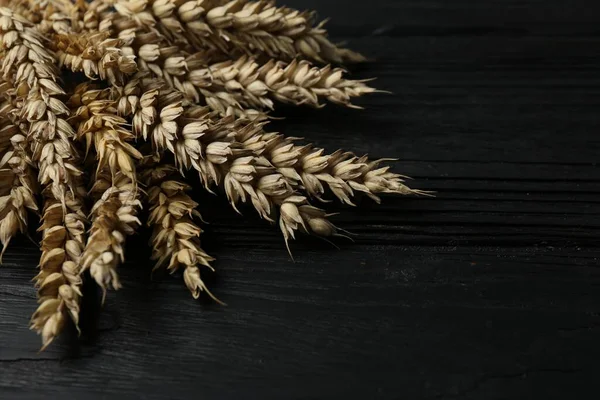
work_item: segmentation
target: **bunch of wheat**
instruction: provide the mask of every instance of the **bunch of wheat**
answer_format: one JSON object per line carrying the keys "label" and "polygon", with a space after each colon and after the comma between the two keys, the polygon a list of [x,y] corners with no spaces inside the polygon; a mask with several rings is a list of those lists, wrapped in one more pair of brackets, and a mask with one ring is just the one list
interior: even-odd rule
{"label": "bunch of wheat", "polygon": [[[279,102],[320,107],[325,100],[353,108],[351,98],[376,91],[362,81],[348,80],[341,69],[325,65],[364,61],[363,56],[333,44],[313,14],[277,6],[268,0],[91,0],[6,0],[0,10],[1,71],[0,142],[0,239],[4,251],[13,236],[26,231],[29,212],[41,213],[42,251],[36,283],[40,305],[32,318],[31,327],[42,335],[43,349],[58,336],[69,319],[78,326],[82,281],[88,274],[103,290],[120,288],[117,267],[124,259],[125,239],[143,225],[138,216],[143,206],[148,209],[147,225],[151,228],[152,259],[172,272],[182,269],[185,283],[195,299],[203,292],[214,298],[201,278],[201,268],[211,268],[212,258],[201,248],[199,204],[191,198],[184,176],[187,171],[196,172],[207,191],[224,193],[236,211],[242,203],[250,203],[262,218],[279,225],[287,247],[298,232],[326,237],[343,236],[344,232],[331,223],[326,212],[310,203],[334,198],[351,206],[359,193],[379,202],[379,194],[423,194],[404,185],[404,177],[391,172],[381,161],[339,150],[329,154],[310,144],[299,144],[297,139],[264,131],[269,112]],[[67,84],[75,72],[88,80],[76,86]]]}

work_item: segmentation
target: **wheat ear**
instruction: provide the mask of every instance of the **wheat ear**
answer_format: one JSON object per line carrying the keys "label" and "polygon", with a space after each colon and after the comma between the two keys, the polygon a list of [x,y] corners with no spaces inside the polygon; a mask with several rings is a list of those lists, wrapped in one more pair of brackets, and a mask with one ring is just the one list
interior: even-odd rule
{"label": "wheat ear", "polygon": [[[286,237],[294,238],[289,232],[301,230],[327,236],[339,235],[339,230],[328,221],[324,212],[310,205],[305,197],[296,195],[297,189],[304,189],[310,196],[322,199],[326,185],[341,202],[351,204],[356,191],[362,192],[379,202],[378,194],[386,193],[405,194],[427,194],[404,186],[405,177],[389,172],[388,167],[378,167],[383,160],[370,161],[366,156],[357,157],[347,152],[338,151],[330,154],[310,146],[296,146],[293,141],[280,135],[264,133],[260,122],[231,118],[219,119],[202,107],[184,105],[177,93],[153,82],[154,88],[143,89],[143,78],[120,90],[124,99],[134,95],[135,100],[131,99],[122,104],[126,113],[135,113],[133,127],[137,135],[145,138],[150,136],[157,152],[169,151],[174,154],[177,164],[185,170],[191,168],[196,169],[206,186],[223,183],[227,196],[235,209],[238,202],[250,201],[263,218],[272,221],[272,214],[286,203],[286,207],[296,220],[295,225],[290,218],[283,218],[284,225],[279,224]],[[296,212],[290,210],[300,206],[304,208]],[[133,104],[137,105],[138,110],[133,112]]]}
{"label": "wheat ear", "polygon": [[92,228],[82,259],[82,270],[90,270],[91,275],[104,292],[110,287],[117,289],[121,287],[116,270],[118,264],[124,260],[123,248],[126,236],[132,234],[140,224],[137,214],[141,206],[138,197],[138,188],[135,163],[142,158],[141,154],[130,142],[135,138],[126,127],[126,120],[118,116],[115,102],[108,99],[109,91],[90,89],[85,83],[76,88],[68,103],[74,110],[72,122],[77,130],[77,136],[86,143],[87,151],[93,150],[96,154],[99,163],[96,172],[96,182],[92,190],[96,201],[91,212]]}
{"label": "wheat ear", "polygon": [[[214,184],[224,189],[229,201],[237,212],[237,203],[251,202],[261,217],[273,223],[277,217],[289,252],[289,240],[294,238],[297,231],[324,237],[344,236],[341,230],[329,221],[326,212],[311,205],[306,197],[299,195],[290,183],[288,179],[262,157],[254,155],[253,145],[236,141],[234,118],[230,117],[214,121],[203,107],[183,107],[176,96],[165,96],[170,104],[163,107],[159,105],[155,126],[151,129],[154,146],[159,152],[170,151],[175,156],[176,162],[182,170],[194,168],[209,191]],[[161,104],[159,95],[156,103]]]}
{"label": "wheat ear", "polygon": [[319,68],[304,60],[288,63],[272,60],[264,64],[259,64],[251,57],[243,56],[233,61],[226,61],[210,64],[213,55],[208,52],[186,56],[178,47],[161,44],[160,39],[154,32],[137,36],[130,31],[123,40],[129,45],[123,50],[126,54],[137,57],[139,69],[165,80],[169,85],[185,94],[187,100],[193,103],[203,102],[223,115],[235,114],[241,116],[254,118],[261,111],[274,109],[274,100],[285,103],[321,107],[323,99],[344,106],[358,108],[352,104],[352,99],[376,91],[360,80],[350,80],[343,77],[344,70],[328,66]]}
{"label": "wheat ear", "polygon": [[43,348],[51,343],[62,330],[69,313],[77,325],[79,312],[80,280],[76,278],[76,269],[85,231],[82,215],[82,188],[80,180],[81,174],[77,149],[72,144],[74,133],[63,117],[69,114],[69,109],[58,98],[66,93],[57,83],[58,77],[54,56],[44,48],[42,35],[25,19],[6,8],[0,8],[0,26],[3,42],[7,50],[2,67],[4,76],[14,76],[15,97],[20,99],[20,115],[28,124],[27,142],[31,145],[32,159],[37,164],[39,171],[38,179],[44,187],[45,203],[41,230],[43,230],[42,251],[40,262],[40,272],[36,278],[40,305],[32,317],[31,328],[42,334]]}
{"label": "wheat ear", "polygon": [[82,272],[88,270],[93,278],[103,291],[105,297],[108,288],[119,289],[121,286],[117,271],[118,265],[124,261],[124,247],[127,235],[132,235],[141,224],[137,217],[141,204],[138,198],[138,189],[127,176],[120,173],[114,175],[109,171],[103,171],[95,177],[97,178],[92,191],[96,200],[91,212],[91,219],[92,223],[89,238],[84,250],[81,261]]}
{"label": "wheat ear", "polygon": [[267,1],[248,2],[235,0],[227,3],[211,0],[202,0],[183,2],[172,0],[117,0],[114,5],[119,15],[133,20],[139,25],[156,29],[174,44],[190,44],[197,50],[210,48],[219,50],[225,54],[231,55],[238,51],[264,55],[281,59],[308,58],[321,62],[347,63],[365,61],[364,57],[357,53],[339,47],[330,42],[323,23],[315,24],[315,14],[310,12],[301,12],[285,7],[276,7],[273,2]]}
{"label": "wheat ear", "polygon": [[[147,71],[164,80],[172,87],[183,92],[188,100],[195,103],[202,101],[223,115],[234,113],[239,116],[256,117],[261,111],[273,108],[273,100],[299,105],[306,104],[320,108],[322,99],[346,106],[355,107],[351,102],[352,98],[377,91],[361,81],[344,79],[342,69],[329,67],[317,68],[305,60],[300,61],[294,60],[288,64],[273,59],[265,64],[258,64],[253,57],[244,56],[235,60],[209,64],[213,59],[209,51],[188,55],[183,51],[186,41],[176,41],[177,45],[173,45],[156,31],[151,29],[154,25],[150,23],[152,16],[140,10],[132,19],[136,27],[122,22],[115,22],[107,17],[105,25],[112,35],[118,35],[118,39],[108,39],[109,32],[66,36],[61,34],[57,40],[62,61],[76,71],[82,60],[75,55],[83,53],[85,48],[93,49],[94,57],[100,59],[108,48],[122,47],[122,53],[108,57],[113,65],[119,60],[127,60],[125,68],[128,74],[132,72],[131,60],[137,58],[139,70]],[[130,7],[150,7],[144,2],[120,2],[115,6],[122,12]],[[151,8],[155,11],[172,7],[163,2],[153,2]],[[174,16],[162,18],[175,24]]]}
{"label": "wheat ear", "polygon": [[211,65],[206,68],[189,69],[188,80],[206,99],[207,104],[224,114],[229,106],[241,111],[250,108],[261,110],[274,108],[273,100],[296,105],[307,105],[320,108],[322,99],[344,106],[358,108],[351,103],[353,98],[377,91],[366,85],[364,81],[343,79],[343,70],[338,68],[334,69],[329,66],[321,68],[316,67],[306,60],[299,61],[295,60],[288,64],[281,61],[271,60],[265,64],[258,64],[252,57],[244,56],[234,61],[226,61]]}
{"label": "wheat ear", "polygon": [[29,157],[25,148],[25,137],[19,132],[18,128],[9,121],[3,119],[0,123],[0,133],[3,143],[0,157],[0,241],[2,245],[2,251],[0,255],[0,261],[11,239],[18,233],[23,233],[27,230],[28,210],[38,213],[38,209],[34,195],[37,186],[31,167]]}
{"label": "wheat ear", "polygon": [[51,197],[46,197],[43,213],[43,223],[40,228],[42,232],[42,255],[40,261],[40,271],[35,280],[38,287],[38,293],[40,305],[32,317],[31,327],[42,334],[43,348],[47,347],[61,331],[66,320],[65,314],[69,314],[74,323],[78,327],[79,319],[82,278],[81,280],[79,263],[86,234],[86,219],[79,193],[75,195],[68,193],[63,203],[56,200]]}
{"label": "wheat ear", "polygon": [[[112,87],[114,97],[119,97],[119,108],[125,113],[132,114],[134,135],[151,140],[155,153],[160,156],[166,152],[173,154],[176,164],[182,172],[192,169],[197,171],[205,187],[210,191],[214,185],[223,188],[229,201],[235,210],[239,212],[237,204],[250,202],[262,218],[273,222],[278,209],[289,199],[299,202],[298,196],[286,178],[273,167],[254,155],[251,151],[235,140],[235,133],[232,128],[231,122],[236,120],[232,116],[215,121],[205,107],[183,105],[182,94],[169,88],[164,83],[153,81],[148,82],[142,77],[132,79],[125,88]],[[308,225],[286,223],[285,232],[301,229],[311,232]],[[302,215],[307,219],[316,218],[313,214],[306,213]],[[330,235],[337,235],[335,227],[331,225]],[[324,213],[318,218],[326,219]],[[328,233],[322,228],[319,233]],[[306,198],[302,198],[303,204],[307,202]]]}
{"label": "wheat ear", "polygon": [[56,48],[60,64],[74,72],[83,72],[91,79],[95,79],[99,78],[115,84],[123,84],[126,76],[133,73],[138,69],[133,57],[123,55],[119,47],[122,42],[118,39],[109,38],[107,32],[95,32],[93,33],[65,33],[55,35],[55,39],[52,45]]}
{"label": "wheat ear", "polygon": [[6,105],[2,105],[0,115],[0,241],[3,247],[0,253],[0,261],[10,241],[15,235],[26,231],[28,222],[28,210],[37,213],[38,209],[34,196],[37,191],[36,179],[32,170],[31,161],[26,148],[26,138],[6,114],[8,113]]}
{"label": "wheat ear", "polygon": [[[214,142],[213,147],[220,147],[225,154],[229,154],[228,147],[232,147],[238,151],[247,150],[256,157],[252,163],[266,171],[274,169],[284,178],[292,189],[305,192],[311,197],[326,201],[325,194],[329,191],[342,203],[354,205],[353,199],[357,193],[362,193],[379,203],[381,194],[412,195],[430,195],[430,192],[412,189],[405,184],[408,177],[391,172],[389,167],[381,164],[394,160],[386,159],[370,159],[365,155],[359,157],[350,152],[339,150],[329,154],[313,145],[298,145],[298,138],[289,138],[281,134],[265,132],[263,128],[266,122],[232,117],[221,118],[218,114],[201,107],[187,107],[180,105],[180,110],[186,109],[190,118],[204,122],[204,130],[199,140],[208,143]],[[154,121],[160,120],[158,90],[149,91],[142,97],[147,106],[144,111]],[[135,124],[145,137],[150,130],[154,133],[155,147],[166,148],[172,137],[165,134],[168,127],[152,129],[143,124]],[[193,155],[181,156],[187,167],[194,165]],[[220,178],[216,171],[212,180],[216,182]],[[211,174],[205,174],[204,179],[211,180]],[[136,120],[142,121],[143,117]]]}
{"label": "wheat ear", "polygon": [[430,195],[430,192],[410,188],[404,183],[411,178],[391,172],[389,167],[381,164],[394,160],[386,159],[369,159],[366,155],[357,156],[350,152],[339,150],[329,154],[323,149],[316,147],[312,144],[302,145],[297,144],[299,139],[286,137],[280,134],[266,132],[262,129],[264,122],[238,120],[238,124],[247,124],[255,129],[236,130],[236,139],[242,143],[252,144],[254,153],[266,159],[267,163],[275,167],[282,175],[286,176],[293,186],[298,186],[311,197],[316,198],[322,201],[328,201],[323,197],[327,192],[326,188],[340,201],[345,204],[354,205],[353,199],[357,193],[361,193],[380,203],[380,194],[413,195]]}
{"label": "wheat ear", "polygon": [[205,292],[215,301],[220,302],[208,289],[201,278],[200,267],[204,267],[214,270],[210,264],[214,259],[202,250],[199,236],[203,232],[194,220],[202,218],[197,210],[198,204],[187,194],[192,188],[182,181],[177,169],[172,165],[151,160],[142,169],[140,180],[146,184],[149,214],[147,224],[152,230],[151,242],[152,248],[152,259],[156,261],[155,269],[165,265],[172,274],[183,267],[184,282],[194,298],[198,298],[201,292]]}

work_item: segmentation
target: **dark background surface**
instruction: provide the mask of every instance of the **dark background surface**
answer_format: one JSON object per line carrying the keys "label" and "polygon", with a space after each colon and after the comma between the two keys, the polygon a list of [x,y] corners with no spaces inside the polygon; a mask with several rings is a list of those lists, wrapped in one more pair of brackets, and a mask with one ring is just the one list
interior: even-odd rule
{"label": "dark background surface", "polygon": [[322,17],[334,17],[328,25],[333,37],[378,60],[355,71],[357,77],[379,77],[374,85],[394,95],[372,95],[360,101],[366,111],[351,111],[332,106],[322,110],[281,108],[287,120],[272,127],[287,134],[304,137],[332,151],[340,147],[362,153],[400,158],[394,170],[414,177],[413,187],[438,191],[438,198],[385,198],[382,207],[365,200],[358,209],[333,208],[343,213],[334,222],[358,235],[354,244],[339,241],[339,251],[316,239],[304,238],[291,245],[297,262],[291,263],[278,230],[257,219],[249,209],[245,218],[234,214],[222,198],[203,196],[203,215],[210,223],[203,236],[204,248],[217,259],[218,274],[210,287],[229,307],[193,301],[179,277],[150,277],[146,236],[130,241],[127,263],[120,270],[125,289],[109,293],[104,309],[86,298],[85,334],[79,342],[69,334],[38,355],[39,338],[26,327],[36,307],[32,283],[39,252],[24,239],[11,246],[0,269],[0,398],[115,396],[147,398],[339,398],[440,399],[597,398],[600,346],[599,191],[600,13],[597,1],[517,0],[494,1],[376,0],[371,1],[285,0],[289,6],[317,9]]}

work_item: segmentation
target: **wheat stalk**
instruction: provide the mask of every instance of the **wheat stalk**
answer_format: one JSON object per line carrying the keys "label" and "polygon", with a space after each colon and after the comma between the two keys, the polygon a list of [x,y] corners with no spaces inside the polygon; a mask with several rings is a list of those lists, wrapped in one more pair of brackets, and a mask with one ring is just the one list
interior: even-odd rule
{"label": "wheat stalk", "polygon": [[83,72],[91,79],[95,79],[99,78],[115,84],[121,84],[126,80],[125,76],[133,73],[137,70],[137,66],[133,58],[122,54],[119,48],[121,40],[109,38],[105,32],[80,33],[79,34],[71,33],[56,34],[53,46],[57,49],[60,65],[68,68],[74,72]]}
{"label": "wheat stalk", "polygon": [[358,108],[351,103],[352,98],[377,91],[366,85],[364,81],[348,80],[343,78],[343,69],[333,69],[329,66],[319,68],[304,60],[300,61],[295,60],[288,64],[272,60],[260,66],[252,57],[244,56],[234,61],[226,61],[211,65],[204,69],[196,69],[191,71],[188,76],[189,81],[206,97],[207,104],[224,114],[229,106],[242,110],[249,108],[261,110],[274,108],[273,100],[296,105],[308,105],[321,108],[321,98],[344,106]]}
{"label": "wheat stalk", "polygon": [[196,224],[195,219],[201,219],[201,214],[197,211],[198,205],[188,194],[191,187],[182,181],[177,170],[173,165],[158,162],[152,156],[145,164],[140,180],[146,184],[149,215],[147,223],[152,229],[151,243],[152,247],[152,259],[156,261],[155,269],[165,265],[172,274],[183,267],[184,282],[194,298],[198,298],[204,290],[213,300],[220,302],[208,289],[202,280],[200,274],[200,267],[204,267],[214,270],[210,264],[214,259],[202,250],[199,237],[202,232],[201,228]]}
{"label": "wheat stalk", "polygon": [[[268,221],[274,222],[274,214],[283,204],[292,201],[298,203],[298,196],[288,180],[272,166],[263,162],[241,143],[235,140],[235,132],[231,132],[233,117],[215,121],[205,107],[187,106],[183,104],[181,94],[155,81],[149,84],[144,84],[144,79],[140,77],[131,81],[130,86],[118,90],[122,97],[143,93],[138,100],[121,103],[129,105],[136,104],[136,108],[124,107],[123,111],[132,114],[134,135],[144,137],[150,137],[155,152],[160,155],[169,151],[175,158],[175,162],[182,172],[191,169],[197,170],[205,187],[210,190],[213,185],[219,186],[224,190],[231,205],[239,213],[238,203],[251,202],[260,216]],[[292,224],[280,216],[280,225],[287,243],[287,239],[294,236],[288,233],[300,229],[317,234],[327,233],[326,230],[310,230],[306,224]],[[304,213],[303,217],[308,221],[317,217],[315,213]],[[337,235],[331,224],[332,229],[329,236]],[[303,197],[302,204],[308,205],[307,199]],[[318,218],[325,219],[326,215],[322,213]]]}
{"label": "wheat stalk", "polygon": [[79,320],[81,289],[82,282],[79,264],[86,233],[86,222],[80,193],[75,195],[68,193],[63,204],[50,196],[46,197],[43,214],[43,223],[39,230],[43,230],[42,241],[42,255],[40,259],[40,272],[35,278],[40,305],[32,317],[31,327],[42,335],[43,348],[47,347],[61,331],[66,321],[66,313],[70,316],[77,327]]}
{"label": "wheat stalk", "polygon": [[[314,14],[276,6],[272,1],[222,0],[29,0],[3,0],[0,9],[0,173],[0,240],[3,253],[13,236],[27,230],[28,212],[37,212],[36,193],[43,197],[40,271],[35,279],[40,304],[31,321],[31,328],[41,334],[44,349],[61,333],[69,318],[78,326],[83,274],[87,270],[102,290],[121,287],[117,269],[124,258],[126,237],[137,232],[142,199],[148,206],[153,260],[171,272],[182,269],[184,282],[195,298],[205,291],[212,297],[202,279],[200,267],[210,268],[211,257],[201,248],[198,205],[191,197],[183,175],[196,172],[206,190],[223,192],[236,212],[243,203],[250,203],[263,219],[279,225],[287,248],[298,232],[325,237],[345,236],[345,232],[332,224],[326,211],[309,204],[314,199],[327,202],[332,198],[354,206],[360,193],[379,202],[381,194],[430,194],[405,186],[406,177],[389,171],[384,159],[372,159],[341,150],[328,154],[325,150],[264,129],[277,102],[320,107],[327,101],[354,108],[354,98],[377,91],[363,81],[347,79],[340,68],[314,66],[313,62],[338,64],[365,60],[361,55],[333,45]],[[84,187],[84,170],[92,180],[91,188]],[[84,199],[90,197],[92,207],[88,215]],[[71,84],[85,75],[86,83]]]}
{"label": "wheat stalk", "polygon": [[233,0],[209,10],[206,15],[207,24],[220,36],[224,38],[230,47],[234,47],[249,53],[263,53],[271,57],[290,60],[297,58],[307,58],[324,63],[331,62],[339,64],[361,62],[366,60],[361,54],[337,46],[330,41],[324,28],[325,22],[315,23],[316,13],[309,11],[302,12],[286,7],[277,7],[273,1],[259,1]]}
{"label": "wheat stalk", "polygon": [[213,33],[202,16],[204,10],[202,1],[191,1],[186,4],[170,0],[116,0],[114,6],[121,17],[134,21],[137,26],[156,30],[174,44],[184,44],[188,43],[195,48],[200,49],[212,48],[226,52],[227,47],[223,39]]}
{"label": "wheat stalk", "polygon": [[[194,151],[181,145],[177,150],[174,142],[180,116],[187,112],[189,120],[195,121],[194,127],[201,128],[199,132],[187,134],[194,140],[197,134],[200,141],[209,145],[208,153],[215,152],[215,161],[220,161],[222,156],[233,152],[232,148],[250,150],[258,159],[251,162],[264,168],[275,167],[293,189],[301,189],[311,196],[321,200],[326,187],[343,203],[354,205],[351,199],[358,192],[363,193],[379,203],[381,194],[399,194],[404,195],[415,194],[428,195],[428,192],[411,189],[404,184],[407,177],[390,172],[388,166],[381,166],[387,159],[369,160],[367,156],[358,157],[351,153],[340,150],[328,155],[324,150],[310,145],[296,145],[297,140],[277,134],[263,132],[263,122],[244,119],[227,118],[223,119],[201,107],[186,107],[183,102],[178,102],[178,95],[162,87],[163,97],[169,99],[160,103],[160,84],[154,81],[154,86],[159,87],[146,91],[137,103],[143,106],[143,111],[134,120],[134,130],[145,138],[152,132],[155,147],[160,151],[167,149],[172,152],[178,151],[186,169],[193,167],[201,172],[204,182],[220,182],[219,168],[214,168],[208,163],[202,163],[200,150]],[[154,126],[161,118],[165,118],[165,126],[158,123]],[[153,121],[150,125],[141,123],[141,121]],[[188,141],[187,147],[195,146]],[[183,129],[183,135],[189,132]]]}
{"label": "wheat stalk", "polygon": [[111,286],[115,289],[121,288],[116,270],[118,265],[124,258],[123,247],[126,235],[132,234],[140,223],[136,216],[141,205],[138,199],[138,187],[135,164],[143,155],[130,143],[134,138],[130,130],[126,129],[126,120],[117,115],[116,103],[108,98],[110,92],[89,88],[87,84],[82,84],[75,89],[74,95],[70,97],[69,105],[75,109],[72,122],[76,127],[78,137],[86,142],[86,153],[93,149],[97,158],[96,181],[92,190],[96,201],[91,212],[92,227],[91,232],[82,257],[82,272],[89,269],[92,276],[104,291]]}
{"label": "wheat stalk", "polygon": [[[350,205],[354,205],[352,198],[358,193],[364,194],[380,204],[380,194],[415,195],[431,195],[426,191],[411,189],[405,183],[408,177],[391,172],[387,166],[381,164],[394,160],[388,159],[379,159],[371,160],[365,155],[359,157],[350,152],[340,150],[327,154],[324,149],[318,148],[311,144],[305,145],[298,145],[298,138],[288,138],[281,134],[264,132],[262,128],[264,123],[252,121],[245,121],[255,129],[239,130],[236,138],[239,142],[252,144],[254,152],[264,158],[267,163],[275,167],[280,173],[288,178],[292,185],[301,187],[309,196],[323,201],[327,201],[323,196],[326,192],[326,188],[341,202]],[[242,119],[237,123],[244,123]]]}
{"label": "wheat stalk", "polygon": [[[20,129],[12,121],[16,119],[14,106],[8,102],[4,102],[0,108],[0,243],[2,243],[2,249],[0,253],[0,262],[12,238],[19,233],[26,233],[28,221],[28,211],[38,214],[38,207],[35,197],[39,190],[33,169],[33,164],[28,147],[25,126]],[[3,89],[7,90],[7,85],[3,85]]]}
{"label": "wheat stalk", "polygon": [[92,191],[97,199],[91,211],[91,217],[92,223],[89,238],[87,242],[81,259],[82,271],[89,270],[92,277],[101,288],[105,297],[107,288],[119,289],[121,286],[117,271],[117,266],[125,260],[124,249],[126,236],[134,234],[137,228],[141,223],[137,216],[141,205],[138,196],[138,189],[125,174],[118,173],[114,175],[107,171],[98,174]]}
{"label": "wheat stalk", "polygon": [[[285,203],[304,206],[304,211],[311,207],[305,197],[298,198],[296,191],[302,189],[312,196],[322,200],[326,185],[341,202],[353,205],[352,198],[356,192],[361,192],[379,202],[379,194],[387,193],[404,194],[427,194],[427,192],[412,190],[403,183],[406,177],[389,172],[389,167],[380,167],[382,160],[370,160],[365,156],[357,157],[348,152],[338,151],[331,154],[324,154],[324,150],[308,146],[295,146],[292,140],[279,135],[263,133],[261,122],[240,120],[232,118],[218,119],[205,108],[185,105],[177,94],[153,82],[154,87],[146,91],[142,88],[136,88],[138,94],[144,92],[140,99],[132,102],[140,106],[134,121],[134,132],[145,138],[150,135],[157,153],[168,151],[174,154],[176,162],[184,171],[192,168],[198,171],[203,182],[209,189],[212,184],[223,185],[230,202],[237,211],[236,203],[250,200],[261,217],[273,222],[273,212]],[[280,225],[286,239],[293,236],[288,233],[299,229],[321,235],[334,236],[339,233],[329,222],[325,228],[306,229],[311,225],[292,224],[285,218],[286,226]],[[306,221],[317,218],[326,220],[326,213],[313,207],[310,212],[300,213]],[[134,87],[143,85],[143,79],[139,78],[139,84],[123,91],[131,93]],[[293,197],[294,201],[286,201],[286,197]]]}
{"label": "wheat stalk", "polygon": [[20,117],[29,125],[26,140],[31,147],[32,160],[36,162],[39,171],[38,180],[44,187],[45,205],[40,229],[43,233],[40,272],[36,278],[40,305],[32,317],[31,328],[42,334],[43,347],[49,345],[62,329],[69,313],[76,325],[79,318],[79,288],[81,281],[76,277],[78,260],[84,239],[83,207],[78,152],[70,140],[75,135],[63,116],[70,114],[68,109],[58,98],[66,92],[57,84],[58,75],[55,56],[44,48],[42,35],[25,19],[6,8],[0,8],[0,29],[6,52],[2,66],[3,76],[11,80],[14,88],[14,95],[18,100]]}
{"label": "wheat stalk", "polygon": [[15,124],[7,117],[8,109],[12,109],[12,105],[6,104],[2,106],[0,125],[0,241],[3,247],[0,256],[0,261],[11,239],[18,233],[24,233],[27,227],[28,217],[28,210],[37,213],[38,209],[34,196],[37,191],[37,181],[34,176],[29,156],[26,147],[26,138]]}
{"label": "wheat stalk", "polygon": [[[164,37],[149,28],[154,26],[148,22],[151,18],[145,11],[138,11],[133,17],[123,10],[141,7],[143,2],[132,2],[116,3],[117,10],[129,16],[134,25],[114,20],[115,15],[104,16],[106,22],[97,22],[113,35],[118,35],[119,39],[107,39],[108,33],[103,38],[111,47],[120,46],[127,59],[137,58],[140,70],[150,72],[155,76],[165,80],[170,86],[182,91],[191,102],[198,103],[201,99],[214,110],[218,111],[223,115],[235,114],[246,117],[258,115],[258,111],[273,108],[273,99],[290,104],[306,104],[320,108],[320,98],[342,105],[352,107],[351,98],[376,92],[362,81],[343,79],[343,69],[327,67],[317,68],[305,60],[300,61],[294,60],[289,64],[273,60],[261,65],[253,57],[243,56],[234,61],[229,60],[208,65],[214,57],[211,53],[204,52],[188,55],[183,51],[186,41],[173,41],[178,45],[171,45],[168,36]],[[172,14],[175,3],[160,0],[152,3],[152,10],[169,9]],[[59,38],[59,42],[86,42],[84,34],[81,38]],[[169,24],[173,24],[173,15],[169,14]],[[79,47],[90,47],[89,43],[82,43]],[[100,56],[103,52],[95,49],[94,53]],[[193,2],[189,2],[184,4],[190,7]],[[128,68],[128,73],[132,73],[132,68]],[[68,43],[71,48],[76,45]]]}
{"label": "wheat stalk", "polygon": [[288,64],[273,60],[261,65],[251,57],[243,56],[233,61],[230,60],[209,64],[214,57],[209,51],[187,56],[179,47],[162,43],[156,33],[138,34],[133,30],[129,30],[119,35],[129,45],[123,50],[128,55],[136,57],[141,71],[147,71],[164,80],[172,87],[182,92],[191,103],[203,102],[223,115],[235,114],[239,116],[254,117],[261,111],[275,108],[273,100],[291,104],[321,107],[321,99],[345,106],[358,108],[352,104],[352,98],[376,92],[376,90],[366,85],[364,81],[350,80],[343,78],[343,69],[327,67],[317,68],[305,60],[299,61],[295,60]]}
{"label": "wheat stalk", "polygon": [[277,7],[271,1],[258,1],[254,2],[233,0],[225,4],[219,1],[203,0],[183,2],[172,0],[117,0],[114,6],[120,15],[135,21],[139,25],[154,28],[175,44],[190,44],[197,49],[217,49],[226,54],[239,51],[290,60],[299,57],[305,57],[321,62],[360,62],[365,60],[364,56],[346,49],[340,48],[329,41],[323,23],[315,25],[314,18],[315,14],[310,12],[301,12],[285,7]]}

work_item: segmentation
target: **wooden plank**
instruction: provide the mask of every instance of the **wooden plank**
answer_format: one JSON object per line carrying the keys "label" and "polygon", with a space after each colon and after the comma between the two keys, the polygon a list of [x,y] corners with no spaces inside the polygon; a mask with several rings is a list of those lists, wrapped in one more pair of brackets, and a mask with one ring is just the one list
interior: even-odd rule
{"label": "wooden plank", "polygon": [[332,18],[328,25],[333,35],[362,36],[370,35],[383,36],[514,36],[551,36],[598,35],[599,7],[597,2],[586,0],[577,0],[566,2],[559,0],[456,0],[452,1],[436,0],[379,0],[367,3],[355,1],[341,3],[336,0],[292,0],[279,3],[304,10],[312,9],[317,10],[320,19]]}
{"label": "wooden plank", "polygon": [[[541,248],[506,249],[474,247],[424,247],[368,245],[340,252],[304,250],[295,264],[289,263],[285,255],[272,249],[232,249],[220,257],[221,281],[216,292],[230,306],[199,305],[190,299],[179,279],[166,279],[159,284],[151,282],[139,263],[131,263],[122,268],[125,289],[109,297],[95,331],[87,333],[79,348],[73,348],[65,341],[39,356],[32,351],[38,340],[26,332],[23,308],[34,308],[18,295],[29,273],[22,269],[13,269],[14,277],[4,284],[1,298],[4,321],[17,321],[9,338],[3,331],[2,339],[1,385],[9,393],[23,393],[22,377],[30,376],[26,393],[44,389],[49,395],[72,389],[134,396],[141,393],[148,398],[159,398],[167,386],[172,397],[199,391],[210,398],[235,397],[241,390],[274,398],[284,396],[294,386],[294,397],[340,396],[344,394],[389,397],[397,395],[433,397],[472,391],[475,395],[495,391],[497,396],[528,392],[531,381],[543,376],[580,394],[574,384],[581,384],[596,368],[600,271],[597,267],[597,252]],[[551,386],[535,386],[541,394],[552,395]],[[17,286],[16,293],[7,294],[7,287]],[[496,379],[506,379],[508,384],[501,386]]]}

